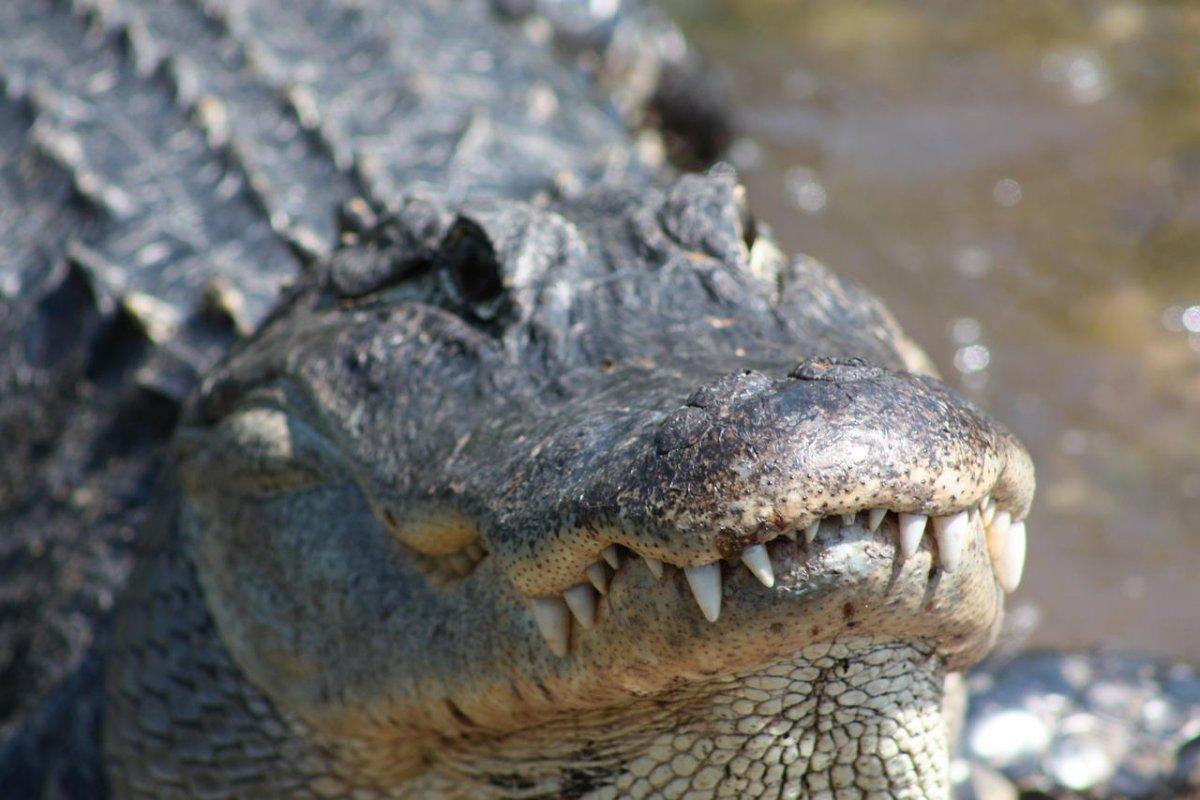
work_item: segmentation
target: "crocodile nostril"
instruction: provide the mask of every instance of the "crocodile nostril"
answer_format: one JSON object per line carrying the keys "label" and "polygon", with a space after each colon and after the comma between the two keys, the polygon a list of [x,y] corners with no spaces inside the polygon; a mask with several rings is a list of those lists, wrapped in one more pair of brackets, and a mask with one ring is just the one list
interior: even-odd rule
{"label": "crocodile nostril", "polygon": [[720,377],[716,380],[697,389],[685,402],[686,406],[703,409],[710,409],[732,405],[750,396],[761,393],[772,386],[773,380],[762,374],[749,369],[741,372]]}
{"label": "crocodile nostril", "polygon": [[883,369],[864,359],[857,357],[842,358],[838,357],[806,359],[797,364],[788,374],[789,378],[809,381],[848,382],[875,380],[886,374]]}

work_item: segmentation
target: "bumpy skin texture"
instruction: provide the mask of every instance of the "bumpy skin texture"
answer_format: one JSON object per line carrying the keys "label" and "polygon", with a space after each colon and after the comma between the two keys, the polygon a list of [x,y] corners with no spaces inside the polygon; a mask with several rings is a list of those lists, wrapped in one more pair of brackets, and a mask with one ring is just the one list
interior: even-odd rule
{"label": "bumpy skin texture", "polygon": [[[892,519],[879,531],[827,525],[809,546],[783,538],[817,518],[876,506],[937,515],[968,506],[987,493],[1021,517],[1031,501],[1032,473],[1023,449],[983,414],[930,377],[927,362],[875,299],[807,259],[786,260],[751,219],[729,171],[672,180],[656,161],[652,137],[636,146],[599,85],[550,51],[555,25],[509,2],[502,16],[484,3],[309,3],[35,2],[0,5],[0,246],[4,247],[0,423],[12,448],[0,482],[5,580],[0,617],[3,718],[0,785],[15,796],[241,797],[810,795],[943,797],[949,789],[940,691],[945,674],[978,661],[994,635],[1003,608],[977,518],[958,569],[943,570],[929,541],[912,558],[897,560]],[[557,42],[618,82],[617,105],[636,114],[654,85],[653,30],[619,17],[569,27]],[[669,564],[661,582],[631,559],[613,573],[593,629],[573,628],[566,657],[550,653],[530,618],[531,598],[558,596],[610,543]],[[732,559],[746,546],[769,541],[777,579],[770,591],[726,563],[721,620],[702,619],[679,567]],[[280,284],[295,280],[287,300],[267,318]],[[124,591],[123,611],[110,627],[107,612]]]}

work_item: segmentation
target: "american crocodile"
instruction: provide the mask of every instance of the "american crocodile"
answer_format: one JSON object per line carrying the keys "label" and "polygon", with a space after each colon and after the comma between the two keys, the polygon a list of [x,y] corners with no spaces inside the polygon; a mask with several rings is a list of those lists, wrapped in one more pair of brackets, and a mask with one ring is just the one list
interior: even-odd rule
{"label": "american crocodile", "polygon": [[943,689],[988,652],[1022,571],[1034,469],[1019,442],[946,385],[875,297],[810,259],[782,255],[727,166],[681,176],[662,162],[661,132],[631,122],[714,119],[702,100],[661,90],[681,61],[678,35],[647,11],[590,4],[303,2],[282,6],[248,0],[37,0],[0,6],[0,199],[5,457],[2,625],[2,791],[20,797],[949,797],[953,703]]}

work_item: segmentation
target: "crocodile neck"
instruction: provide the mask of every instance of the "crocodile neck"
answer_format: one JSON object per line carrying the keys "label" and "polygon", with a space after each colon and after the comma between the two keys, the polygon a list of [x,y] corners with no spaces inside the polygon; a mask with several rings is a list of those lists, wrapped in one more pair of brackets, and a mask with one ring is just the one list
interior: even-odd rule
{"label": "crocodile neck", "polygon": [[862,796],[940,798],[948,793],[946,738],[941,706],[944,671],[929,647],[867,637],[809,646],[784,663],[715,680],[701,676],[667,693],[641,698],[628,706],[585,717],[566,718],[497,739],[479,739],[416,780],[413,797],[469,790],[474,797],[815,797],[842,790],[860,790]]}

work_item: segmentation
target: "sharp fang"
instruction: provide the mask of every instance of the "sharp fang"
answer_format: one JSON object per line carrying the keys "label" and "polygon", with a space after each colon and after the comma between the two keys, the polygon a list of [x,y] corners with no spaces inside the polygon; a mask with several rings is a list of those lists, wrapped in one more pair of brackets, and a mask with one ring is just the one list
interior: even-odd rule
{"label": "sharp fang", "polygon": [[980,506],[982,520],[985,527],[991,524],[996,512],[996,506],[990,495],[982,499]]}
{"label": "sharp fang", "polygon": [[999,510],[994,514],[992,522],[987,526],[985,534],[990,558],[998,578],[1003,570],[1002,563],[1005,556],[1007,541],[1012,524],[1010,512]]}
{"label": "sharp fang", "polygon": [[880,508],[870,510],[868,517],[868,530],[871,532],[876,532],[887,514],[887,509]]}
{"label": "sharp fang", "polygon": [[563,593],[564,599],[571,612],[583,627],[589,629],[593,626],[595,620],[596,596],[591,585],[582,583],[571,587]]}
{"label": "sharp fang", "polygon": [[719,617],[721,605],[721,594],[722,586],[719,562],[685,568],[685,574],[694,597],[706,619],[711,622],[715,622]]}
{"label": "sharp fang", "polygon": [[817,519],[808,526],[805,530],[805,539],[807,544],[812,544],[818,533],[820,526],[821,520]]}
{"label": "sharp fang", "polygon": [[661,579],[663,575],[663,565],[661,561],[647,556],[643,556],[645,563],[649,570],[656,579]]}
{"label": "sharp fang", "polygon": [[607,594],[607,576],[603,564],[599,562],[594,562],[586,568],[585,573],[591,583],[600,594]]}
{"label": "sharp fang", "polygon": [[964,510],[952,515],[935,517],[933,521],[938,548],[939,560],[946,571],[951,572],[955,570],[961,561],[962,555],[970,528],[970,520],[968,512]]}
{"label": "sharp fang", "polygon": [[901,551],[904,558],[912,557],[919,549],[929,517],[924,515],[900,513],[899,520]]}
{"label": "sharp fang", "polygon": [[793,529],[784,532],[783,536],[793,542],[797,541],[798,532]]}
{"label": "sharp fang", "polygon": [[769,556],[764,545],[759,544],[746,548],[741,555],[741,560],[758,581],[768,588],[774,585],[775,579]]}
{"label": "sharp fang", "polygon": [[619,568],[620,564],[620,560],[618,552],[614,545],[609,545],[602,550],[601,554],[604,560],[615,570]]}
{"label": "sharp fang", "polygon": [[853,513],[848,514],[842,514],[841,516],[842,526],[850,526],[854,524],[856,520],[857,515]]}
{"label": "sharp fang", "polygon": [[1004,591],[1010,593],[1016,590],[1019,585],[1023,573],[1026,551],[1026,526],[1023,521],[1010,524],[1001,551],[1001,558],[994,563],[998,580]]}
{"label": "sharp fang", "polygon": [[568,651],[570,626],[569,625],[570,616],[566,603],[560,598],[532,598],[532,609],[535,622],[539,631],[547,643],[552,653],[560,657],[566,656]]}

